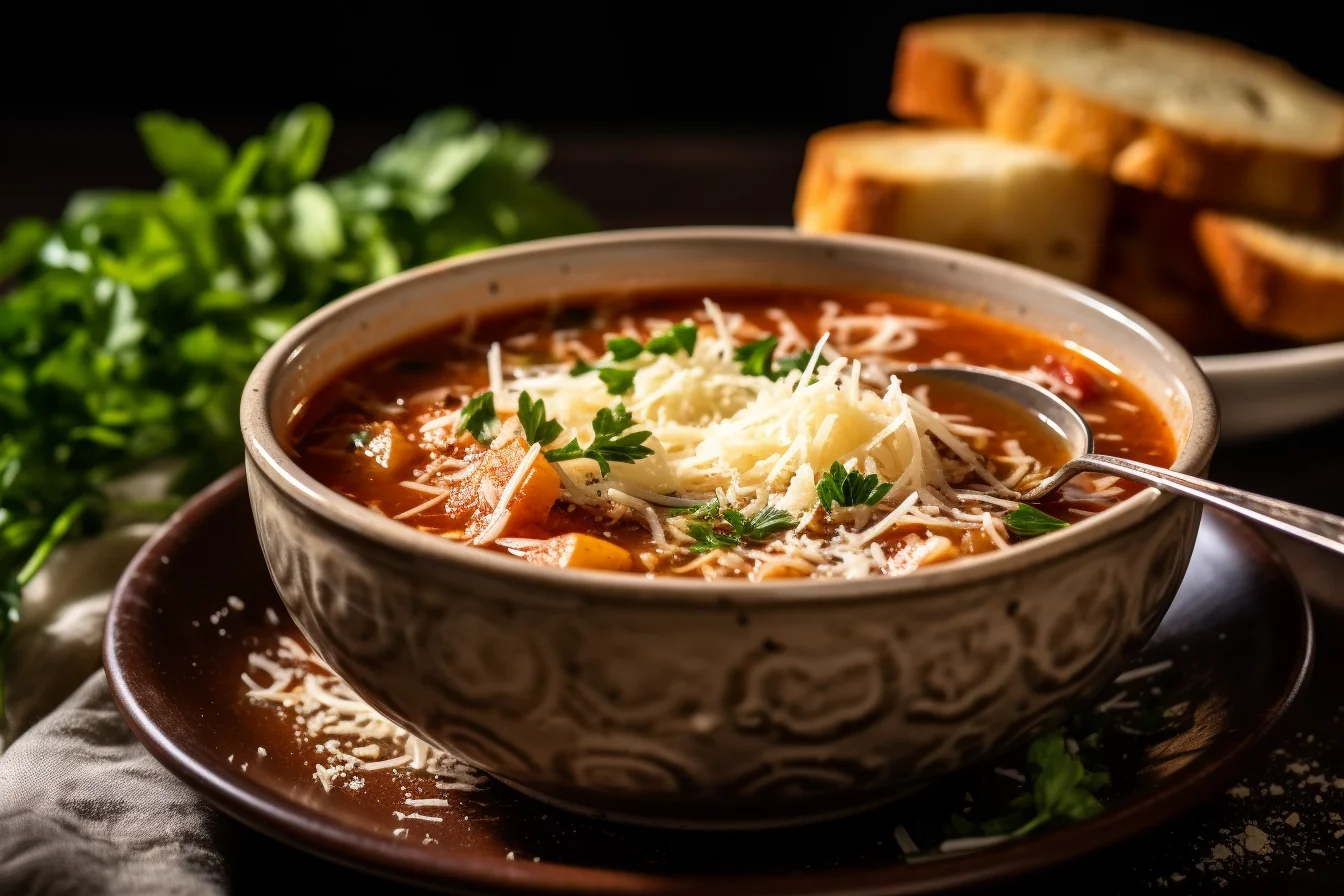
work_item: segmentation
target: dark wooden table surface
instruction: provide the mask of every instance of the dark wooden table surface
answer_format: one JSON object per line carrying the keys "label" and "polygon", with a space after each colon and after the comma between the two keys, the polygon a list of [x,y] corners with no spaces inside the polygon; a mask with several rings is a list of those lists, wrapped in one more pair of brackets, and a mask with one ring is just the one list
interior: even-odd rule
{"label": "dark wooden table surface", "polygon": [[[1344,561],[1275,538],[1312,598],[1319,641],[1317,667],[1307,694],[1240,785],[1168,828],[1050,876],[1048,882],[1076,889],[1121,893],[1167,887],[1194,893],[1339,893],[1344,890],[1344,690]],[[806,133],[652,131],[551,129],[555,151],[548,177],[590,206],[607,228],[694,224],[790,225],[793,190]],[[20,214],[58,214],[64,199],[76,189],[102,185],[147,186],[155,183],[128,122],[43,122],[0,122],[0,223]],[[1220,447],[1211,472],[1214,479],[1344,515],[1343,420],[1306,432],[1253,444]],[[332,171],[354,165],[403,124],[368,122],[352,127],[339,124],[329,163]],[[1214,871],[1207,862],[1219,845],[1234,845],[1249,824],[1270,836],[1268,855],[1233,854]],[[349,888],[359,876],[304,858],[298,869],[309,883],[326,880]],[[270,875],[274,845],[241,829],[236,835],[256,859],[245,865]],[[254,132],[264,121],[223,122],[224,135],[236,138]]]}

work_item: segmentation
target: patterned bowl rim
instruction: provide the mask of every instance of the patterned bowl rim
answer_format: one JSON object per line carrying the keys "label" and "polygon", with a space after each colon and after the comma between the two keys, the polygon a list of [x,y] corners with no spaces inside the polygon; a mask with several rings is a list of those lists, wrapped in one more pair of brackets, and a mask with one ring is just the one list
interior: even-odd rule
{"label": "patterned bowl rim", "polygon": [[728,579],[704,580],[668,576],[644,577],[621,572],[553,570],[500,554],[447,541],[378,514],[329,489],[301,469],[284,449],[272,424],[272,404],[284,370],[302,353],[335,336],[341,322],[358,306],[450,269],[489,265],[550,252],[560,259],[567,253],[598,248],[712,241],[726,245],[772,243],[784,248],[852,248],[915,257],[975,272],[983,280],[1009,282],[1076,307],[1078,315],[1104,335],[1125,332],[1147,344],[1161,362],[1153,367],[1181,383],[1189,402],[1189,433],[1172,468],[1196,476],[1206,470],[1218,438],[1218,408],[1208,381],[1190,354],[1155,324],[1112,299],[1068,281],[1020,265],[964,251],[905,240],[857,235],[812,235],[775,227],[671,227],[605,232],[527,242],[421,266],[361,288],[305,317],[263,355],[246,384],[239,413],[247,458],[269,486],[345,534],[445,570],[469,570],[519,587],[499,590],[501,595],[555,592],[582,593],[587,600],[666,605],[824,603],[917,598],[959,590],[1051,562],[1148,523],[1175,499],[1150,488],[1106,512],[1007,550],[972,556],[902,577],[877,576],[858,579],[796,579],[751,583]]}

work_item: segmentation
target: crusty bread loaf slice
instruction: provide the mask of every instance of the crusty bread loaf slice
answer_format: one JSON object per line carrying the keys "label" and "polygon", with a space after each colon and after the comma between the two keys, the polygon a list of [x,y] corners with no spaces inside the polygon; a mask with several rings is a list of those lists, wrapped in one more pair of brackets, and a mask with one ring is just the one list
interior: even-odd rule
{"label": "crusty bread loaf slice", "polygon": [[1056,149],[1120,182],[1176,198],[1316,217],[1325,215],[1340,193],[1335,187],[1344,153],[1344,99],[1281,62],[1224,41],[1115,20],[1059,16],[1004,15],[955,17],[918,24],[904,30],[898,51],[891,105],[897,115],[986,130],[1004,138]]}
{"label": "crusty bread loaf slice", "polygon": [[1195,229],[1200,249],[1219,286],[1224,303],[1244,327],[1299,342],[1310,343],[1344,339],[1344,222],[1312,229],[1266,222],[1207,210],[1197,217]]}
{"label": "crusty bread loaf slice", "polygon": [[1108,214],[1110,183],[1051,151],[1012,143],[975,131],[938,131],[880,123],[863,123],[832,128],[816,134],[809,142],[795,200],[794,215],[797,229],[812,232],[854,232],[906,238],[970,250],[1022,263],[1084,284],[1093,281]]}

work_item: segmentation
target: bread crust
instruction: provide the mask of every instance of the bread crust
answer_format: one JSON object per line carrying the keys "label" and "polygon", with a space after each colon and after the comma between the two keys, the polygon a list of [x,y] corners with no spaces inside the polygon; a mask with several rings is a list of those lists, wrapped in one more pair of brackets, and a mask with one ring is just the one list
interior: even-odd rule
{"label": "bread crust", "polygon": [[1267,250],[1235,217],[1218,212],[1204,211],[1195,220],[1195,233],[1200,250],[1217,284],[1224,303],[1241,324],[1249,329],[1279,336],[1298,342],[1313,343],[1344,339],[1344,278],[1317,273]]}
{"label": "bread crust", "polygon": [[[801,231],[819,233],[849,232],[929,240],[927,235],[893,228],[892,223],[917,187],[917,183],[844,163],[849,141],[872,133],[888,137],[926,136],[933,138],[953,132],[942,129],[880,122],[863,122],[829,128],[814,134],[808,143],[793,206],[795,226]],[[1100,260],[1100,249],[1109,210],[1110,184],[1078,166],[1072,173],[1094,185],[1098,199],[1095,204],[1096,233],[1076,235],[1083,250],[1065,254],[1034,266],[1086,285],[1093,283]],[[947,242],[965,249],[1030,265],[1015,238],[982,232]]]}
{"label": "bread crust", "polygon": [[819,132],[809,139],[795,197],[794,220],[799,229],[814,232],[882,233],[884,222],[890,219],[906,186],[899,182],[855,172],[842,172],[835,162],[835,146],[848,136],[889,130],[892,126],[879,123],[859,123],[832,128]]}
{"label": "bread crust", "polygon": [[[1095,171],[1122,183],[1179,199],[1321,218],[1338,206],[1337,185],[1344,170],[1344,133],[1340,134],[1338,153],[1326,156],[1243,143],[1226,136],[1179,130],[1062,85],[1043,81],[1026,68],[985,64],[945,49],[936,36],[947,28],[1002,26],[1015,27],[1120,29],[1135,32],[1157,32],[1161,30],[1115,20],[1028,16],[991,16],[942,19],[911,26],[903,32],[897,53],[890,107],[896,115],[985,130],[1002,138],[1057,150]],[[1212,52],[1241,54],[1264,64],[1267,60],[1237,46],[1191,35],[1187,37]]]}

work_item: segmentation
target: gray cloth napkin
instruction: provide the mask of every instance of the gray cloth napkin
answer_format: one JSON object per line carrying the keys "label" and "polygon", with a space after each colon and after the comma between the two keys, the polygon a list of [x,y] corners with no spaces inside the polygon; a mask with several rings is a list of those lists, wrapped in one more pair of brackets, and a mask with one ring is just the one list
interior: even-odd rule
{"label": "gray cloth napkin", "polygon": [[158,762],[138,743],[115,707],[100,667],[102,635],[109,595],[124,567],[155,527],[142,524],[116,528],[97,538],[61,548],[25,590],[24,611],[9,660],[4,725],[0,727],[0,779],[0,894],[222,894],[229,888],[223,849],[237,829]]}
{"label": "gray cloth napkin", "polygon": [[220,845],[228,840],[222,818],[199,796],[155,760],[134,738],[114,705],[103,673],[99,670],[55,710],[25,733],[0,758],[0,893],[9,894],[222,894],[228,891],[228,875]]}

